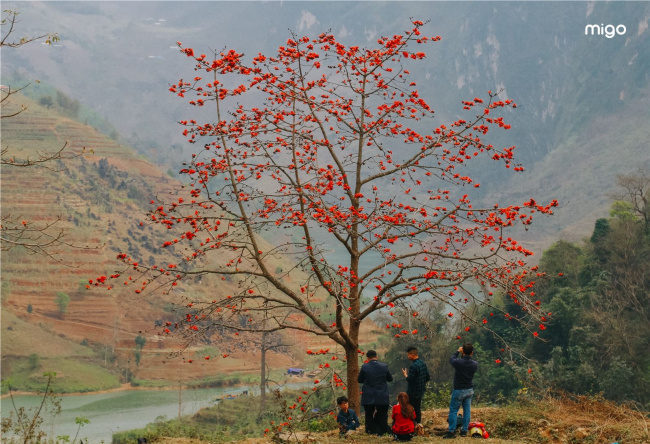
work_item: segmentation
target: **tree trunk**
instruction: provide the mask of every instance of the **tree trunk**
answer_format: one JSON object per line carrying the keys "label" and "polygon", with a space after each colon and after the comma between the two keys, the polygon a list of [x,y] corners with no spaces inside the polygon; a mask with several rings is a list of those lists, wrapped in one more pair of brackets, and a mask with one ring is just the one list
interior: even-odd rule
{"label": "tree trunk", "polygon": [[261,378],[260,385],[260,405],[259,418],[263,415],[265,409],[266,395],[266,364],[265,360],[266,356],[266,339],[267,333],[263,331],[262,335],[261,346],[261,365],[260,374]]}
{"label": "tree trunk", "polygon": [[349,407],[355,410],[359,415],[360,399],[360,393],[358,379],[359,370],[358,347],[346,345],[345,349],[347,361],[347,395],[349,402]]}
{"label": "tree trunk", "polygon": [[178,410],[178,421],[181,422],[182,416],[182,380],[179,380],[179,391]]}

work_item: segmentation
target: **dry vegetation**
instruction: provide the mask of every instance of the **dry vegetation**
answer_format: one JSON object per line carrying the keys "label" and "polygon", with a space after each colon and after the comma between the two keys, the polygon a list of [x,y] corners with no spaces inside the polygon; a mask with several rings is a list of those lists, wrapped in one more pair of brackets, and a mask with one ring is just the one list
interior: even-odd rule
{"label": "dry vegetation", "polygon": [[[626,406],[620,406],[597,398],[577,397],[570,399],[565,397],[561,398],[547,397],[539,402],[523,402],[509,407],[479,407],[473,410],[473,419],[484,422],[490,435],[489,442],[494,444],[505,443],[539,443],[550,444],[573,443],[611,443],[640,444],[650,442],[650,419],[647,414]],[[364,444],[393,442],[389,436],[379,437],[367,436],[362,432],[346,438],[340,438],[337,431],[307,435],[298,431],[298,435],[303,442],[318,443],[332,443],[343,442]],[[421,443],[442,441],[447,412],[446,408],[422,412],[428,436],[416,437],[412,442]],[[155,441],[159,444],[203,444],[203,441],[183,438],[167,438]],[[269,444],[279,441],[268,438],[249,438],[237,442],[244,444]],[[455,442],[475,442],[469,438],[458,438]]]}

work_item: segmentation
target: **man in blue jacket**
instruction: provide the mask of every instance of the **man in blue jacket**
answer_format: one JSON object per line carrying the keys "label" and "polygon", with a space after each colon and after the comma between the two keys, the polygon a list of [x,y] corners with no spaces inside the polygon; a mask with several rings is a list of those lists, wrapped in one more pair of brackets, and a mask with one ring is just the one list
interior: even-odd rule
{"label": "man in blue jacket", "polygon": [[388,421],[388,410],[390,403],[388,387],[387,383],[394,381],[386,363],[378,362],[377,353],[373,350],[369,350],[366,355],[369,360],[361,368],[358,378],[358,382],[363,384],[362,389],[361,405],[364,407],[365,415],[365,423],[366,433],[371,434],[382,435],[389,432]]}
{"label": "man in blue jacket", "polygon": [[471,401],[473,394],[473,378],[478,366],[477,362],[471,359],[473,352],[473,345],[470,343],[466,343],[450,357],[450,364],[455,368],[453,391],[451,397],[449,414],[448,419],[449,428],[447,434],[443,436],[444,439],[455,438],[455,434],[457,426],[457,415],[461,404],[463,408],[463,422],[461,428],[460,436],[467,436],[470,421],[471,407]]}
{"label": "man in blue jacket", "polygon": [[349,408],[348,397],[342,396],[337,399],[337,404],[340,408],[339,412],[337,416],[337,421],[339,425],[339,430],[341,435],[345,435],[354,432],[360,424],[360,422],[354,410]]}

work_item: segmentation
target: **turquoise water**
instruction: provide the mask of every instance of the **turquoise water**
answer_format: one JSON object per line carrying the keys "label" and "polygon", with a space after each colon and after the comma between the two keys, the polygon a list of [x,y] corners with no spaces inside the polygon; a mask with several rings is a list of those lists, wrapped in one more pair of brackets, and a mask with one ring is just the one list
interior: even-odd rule
{"label": "turquoise water", "polygon": [[[79,427],[75,424],[75,418],[81,416],[88,418],[91,422],[83,427],[78,436],[91,443],[111,443],[112,433],[143,427],[152,422],[158,417],[164,415],[171,419],[179,416],[179,390],[128,390],[99,394],[61,396],[62,411],[55,417],[49,414],[43,415],[45,420],[42,429],[50,437],[69,435],[71,441]],[[181,391],[181,414],[190,415],[202,408],[213,404],[214,400],[228,394],[240,394],[246,387],[225,389],[205,389],[185,390]],[[42,398],[32,395],[14,397],[17,407],[35,407],[40,403]],[[7,398],[1,399],[2,417],[8,416],[12,408],[11,400]]]}

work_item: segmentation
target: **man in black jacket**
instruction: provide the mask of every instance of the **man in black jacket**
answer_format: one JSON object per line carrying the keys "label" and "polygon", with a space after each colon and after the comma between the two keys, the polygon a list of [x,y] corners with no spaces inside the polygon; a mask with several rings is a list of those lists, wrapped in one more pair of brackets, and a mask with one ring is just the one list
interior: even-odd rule
{"label": "man in black jacket", "polygon": [[463,421],[460,434],[462,436],[467,436],[470,421],[471,407],[471,401],[473,394],[473,377],[478,367],[478,363],[471,359],[473,352],[473,347],[471,343],[466,343],[450,357],[450,364],[455,368],[454,379],[454,385],[451,397],[449,414],[448,419],[449,428],[447,434],[443,437],[444,439],[455,438],[455,434],[457,425],[457,415],[461,404],[463,408]]}
{"label": "man in black jacket", "polygon": [[388,424],[388,410],[390,402],[387,382],[393,382],[393,378],[389,370],[387,365],[378,361],[377,354],[375,350],[369,350],[366,355],[369,360],[361,368],[358,378],[358,382],[363,384],[362,389],[361,405],[364,407],[365,415],[365,425],[366,433],[370,434],[383,435],[389,431]]}

